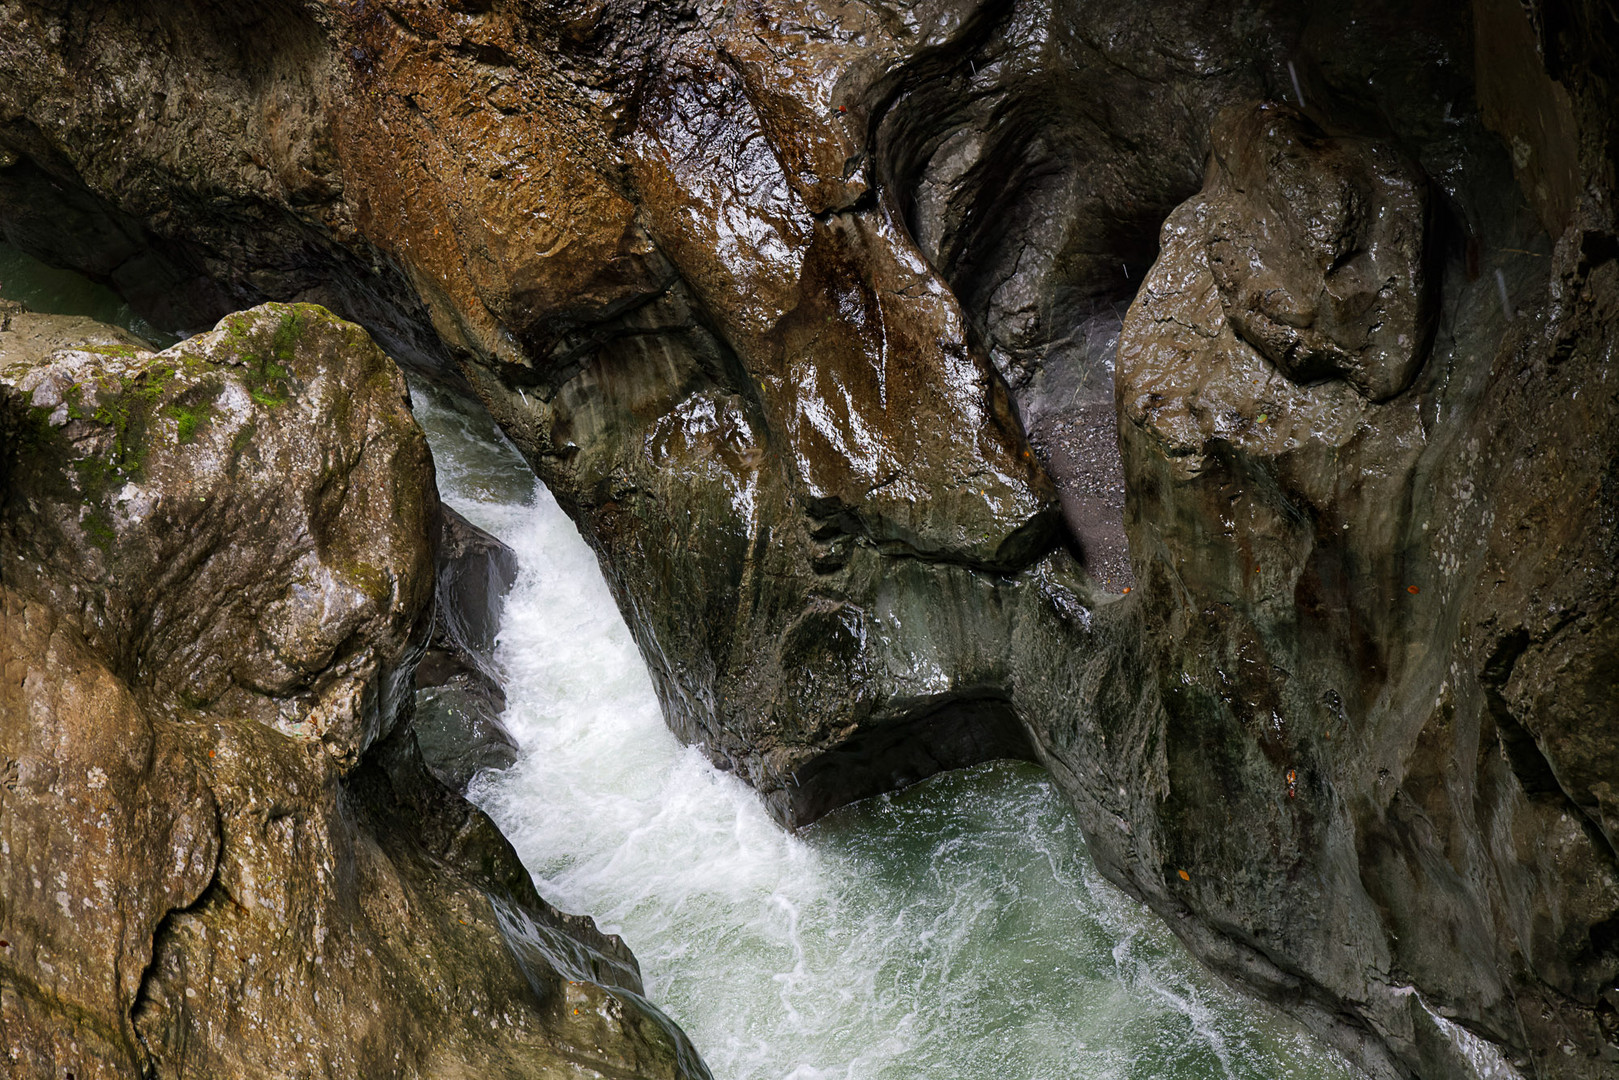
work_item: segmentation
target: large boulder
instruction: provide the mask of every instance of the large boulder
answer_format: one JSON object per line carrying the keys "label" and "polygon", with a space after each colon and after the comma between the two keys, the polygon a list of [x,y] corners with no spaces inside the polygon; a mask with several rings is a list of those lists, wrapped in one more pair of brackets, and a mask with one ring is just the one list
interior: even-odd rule
{"label": "large boulder", "polygon": [[75,622],[135,694],[147,700],[248,717],[322,744],[347,768],[392,721],[408,687],[406,664],[419,642],[432,593],[434,548],[428,531],[438,512],[430,454],[410,414],[398,369],[355,327],[309,305],[292,305],[231,316],[216,329],[155,356],[104,327],[77,328],[33,315],[13,317],[3,358],[13,440],[4,558],[8,578]]}
{"label": "large boulder", "polygon": [[215,330],[154,355],[109,326],[12,311],[0,336],[0,671],[0,1016],[0,1054],[16,1075],[137,1076],[573,1076],[583,1067],[625,1076],[706,1076],[680,1032],[640,998],[639,974],[622,944],[547,906],[493,824],[427,772],[408,721],[412,670],[430,628],[439,512],[427,444],[411,415],[401,373],[362,330],[310,305],[269,305],[226,318]]}

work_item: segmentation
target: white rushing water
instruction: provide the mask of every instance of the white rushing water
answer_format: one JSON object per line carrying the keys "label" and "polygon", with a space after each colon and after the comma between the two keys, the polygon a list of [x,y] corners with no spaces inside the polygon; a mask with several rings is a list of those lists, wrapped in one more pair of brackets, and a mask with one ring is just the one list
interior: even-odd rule
{"label": "white rushing water", "polygon": [[719,1080],[1035,1080],[1039,1078],[1348,1078],[1354,1072],[1291,1024],[1215,983],[1146,910],[1100,879],[1086,854],[1075,817],[1038,768],[1002,762],[936,778],[907,791],[847,808],[793,837],[774,825],[750,790],[677,742],[665,727],[647,674],[589,548],[489,422],[418,388],[417,413],[432,439],[445,501],[516,549],[522,572],[506,606],[498,650],[510,702],[503,718],[523,750],[511,769],[479,776],[471,792],[512,841],[546,898],[624,936],[641,963],[649,996],[684,1027]]}
{"label": "white rushing water", "polygon": [[[649,997],[684,1027],[719,1080],[1041,1080],[1045,1078],[1350,1079],[1354,1072],[1286,1022],[1224,989],[1200,971],[1160,923],[1100,879],[1089,861],[1073,815],[1036,767],[1003,762],[936,778],[905,792],[844,809],[795,837],[773,825],[750,790],[677,742],[664,726],[646,671],[587,546],[486,415],[417,387],[416,409],[433,445],[444,500],[516,549],[522,573],[507,603],[499,647],[509,704],[503,718],[523,749],[513,768],[479,777],[472,793],[511,839],[547,899],[623,935],[641,962]],[[0,294],[44,311],[93,315],[167,344],[108,292],[0,244]]]}

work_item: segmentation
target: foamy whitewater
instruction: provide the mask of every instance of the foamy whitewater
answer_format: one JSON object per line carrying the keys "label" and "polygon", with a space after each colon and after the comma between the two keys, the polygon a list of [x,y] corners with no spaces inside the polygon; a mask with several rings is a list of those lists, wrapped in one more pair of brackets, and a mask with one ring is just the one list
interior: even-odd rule
{"label": "foamy whitewater", "polygon": [[649,997],[683,1026],[719,1080],[1029,1080],[1037,1078],[1348,1078],[1355,1073],[1284,1019],[1216,984],[1146,910],[1100,879],[1088,857],[1074,815],[1038,768],[997,762],[841,810],[794,838],[771,822],[750,789],[677,742],[664,726],[648,675],[590,551],[575,529],[486,417],[417,387],[416,410],[432,441],[444,500],[515,549],[522,573],[507,602],[498,650],[510,702],[503,718],[523,750],[518,764],[477,778],[471,794],[510,838],[547,899],[622,935],[640,959]]}

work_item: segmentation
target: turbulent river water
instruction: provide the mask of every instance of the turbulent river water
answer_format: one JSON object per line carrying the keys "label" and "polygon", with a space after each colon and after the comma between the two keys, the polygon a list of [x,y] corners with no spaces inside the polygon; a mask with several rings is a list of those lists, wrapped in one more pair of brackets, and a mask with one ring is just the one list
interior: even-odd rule
{"label": "turbulent river water", "polygon": [[[476,410],[417,385],[415,409],[431,440],[444,500],[515,548],[522,572],[506,605],[499,645],[509,703],[503,719],[523,749],[516,765],[475,779],[472,794],[509,836],[546,898],[623,936],[641,961],[649,997],[683,1026],[719,1080],[1274,1080],[1349,1080],[1357,1073],[1286,1019],[1229,991],[1201,970],[1161,923],[1099,877],[1088,857],[1074,816],[1037,767],[996,762],[837,811],[795,837],[773,825],[750,790],[677,742],[663,724],[646,671],[587,545],[495,427]],[[166,343],[107,291],[0,246],[0,294],[42,311],[93,315]]]}
{"label": "turbulent river water", "polygon": [[431,439],[445,501],[516,549],[522,571],[505,609],[498,651],[507,679],[506,722],[524,754],[512,768],[479,776],[471,793],[514,843],[547,899],[623,935],[641,962],[649,996],[684,1027],[719,1080],[1176,1080],[1352,1077],[1356,1073],[1286,1020],[1215,983],[1148,911],[1102,880],[1089,860],[1074,815],[1038,768],[1008,761],[943,775],[900,793],[847,807],[793,837],[774,825],[750,790],[677,742],[664,726],[646,671],[590,551],[566,517],[488,420],[418,387],[415,408]]}

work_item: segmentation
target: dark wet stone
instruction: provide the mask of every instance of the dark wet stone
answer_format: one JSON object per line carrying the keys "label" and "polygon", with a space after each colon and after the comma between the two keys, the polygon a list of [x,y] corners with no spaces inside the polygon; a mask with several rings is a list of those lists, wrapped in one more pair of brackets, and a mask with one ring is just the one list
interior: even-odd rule
{"label": "dark wet stone", "polygon": [[463,793],[474,776],[484,769],[503,769],[515,762],[518,756],[517,745],[500,721],[499,712],[488,693],[481,688],[452,683],[418,690],[412,727],[426,767],[446,786]]}
{"label": "dark wet stone", "polygon": [[516,555],[498,539],[476,527],[451,508],[443,506],[438,554],[434,624],[430,645],[416,667],[413,730],[425,767],[447,787],[461,793],[480,770],[505,768],[517,760],[517,745],[498,718],[506,703],[500,672],[493,655],[505,596],[517,578]]}
{"label": "dark wet stone", "polygon": [[435,642],[453,643],[471,656],[486,673],[493,667],[493,653],[505,596],[517,578],[518,568],[515,553],[498,539],[475,526],[451,508],[444,507],[438,555],[437,599],[440,622],[435,629]]}
{"label": "dark wet stone", "polygon": [[477,709],[493,718],[505,707],[505,698],[494,650],[504,598],[518,575],[515,554],[495,537],[479,529],[448,506],[442,508],[433,630],[429,645],[416,667],[415,684],[418,691],[454,685],[461,696],[475,695],[484,699]]}

